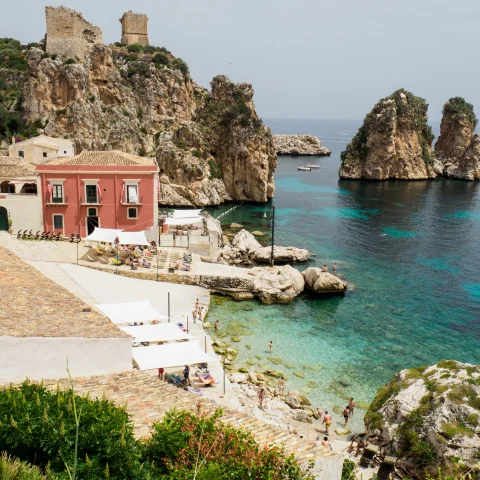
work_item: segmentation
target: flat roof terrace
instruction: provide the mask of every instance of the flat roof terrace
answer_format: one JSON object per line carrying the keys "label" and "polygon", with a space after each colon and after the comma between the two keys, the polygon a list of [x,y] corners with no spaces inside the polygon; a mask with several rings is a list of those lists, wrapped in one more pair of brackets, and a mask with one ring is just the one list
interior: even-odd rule
{"label": "flat roof terrace", "polygon": [[0,337],[52,337],[109,338],[130,338],[130,336],[119,329],[106,317],[97,312],[70,292],[48,278],[7,249],[0,247]]}

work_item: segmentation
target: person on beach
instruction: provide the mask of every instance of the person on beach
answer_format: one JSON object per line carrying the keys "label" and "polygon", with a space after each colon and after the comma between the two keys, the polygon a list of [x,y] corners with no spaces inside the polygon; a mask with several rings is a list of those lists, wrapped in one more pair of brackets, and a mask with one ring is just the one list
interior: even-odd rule
{"label": "person on beach", "polygon": [[350,397],[348,408],[349,406],[350,416],[353,416],[354,414],[354,410],[356,406],[355,402],[354,401],[353,396],[351,399]]}
{"label": "person on beach", "polygon": [[163,380],[164,370],[164,368],[158,368],[158,376],[159,380]]}
{"label": "person on beach", "polygon": [[273,351],[273,341],[270,341],[269,346],[270,353],[274,352]]}
{"label": "person on beach", "polygon": [[327,448],[332,449],[334,449],[333,448],[329,440],[328,441],[328,437],[324,437],[321,443],[321,445]]}
{"label": "person on beach", "polygon": [[328,272],[328,268],[327,265],[324,265],[321,270],[323,272]]}
{"label": "person on beach", "polygon": [[263,409],[264,402],[266,397],[266,392],[264,387],[261,387],[257,394],[259,402],[259,408]]}
{"label": "person on beach", "polygon": [[197,311],[194,309],[192,313],[193,318],[193,322],[196,323],[197,315]]}
{"label": "person on beach", "polygon": [[322,425],[325,424],[325,434],[328,435],[329,435],[329,429],[332,423],[332,417],[328,412],[326,409],[325,414],[325,415],[322,422]]}
{"label": "person on beach", "polygon": [[183,372],[184,377],[184,381],[190,386],[191,386],[191,382],[189,377],[190,375],[190,369],[189,365],[185,365]]}
{"label": "person on beach", "polygon": [[278,383],[278,392],[280,395],[284,395],[285,383],[284,379],[285,378],[281,377]]}
{"label": "person on beach", "polygon": [[348,405],[347,405],[343,412],[343,416],[345,421],[344,426],[345,427],[347,426],[348,420],[350,416],[350,410]]}
{"label": "person on beach", "polygon": [[199,303],[199,299],[197,298],[196,300],[195,307],[198,311]]}
{"label": "person on beach", "polygon": [[219,328],[219,320],[217,319],[214,324],[215,333],[216,332],[218,332]]}
{"label": "person on beach", "polygon": [[333,266],[333,272],[336,273],[338,269],[336,263],[334,263]]}
{"label": "person on beach", "polygon": [[320,408],[321,407],[317,407],[317,413],[319,418],[317,419],[321,420],[322,416],[322,412]]}

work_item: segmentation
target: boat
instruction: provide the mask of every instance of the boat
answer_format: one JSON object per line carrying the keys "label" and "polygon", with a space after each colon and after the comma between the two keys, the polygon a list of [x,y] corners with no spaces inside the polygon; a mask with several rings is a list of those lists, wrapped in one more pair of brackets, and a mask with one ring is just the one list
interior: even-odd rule
{"label": "boat", "polygon": [[302,171],[312,171],[310,170],[312,169],[307,166],[297,166],[297,170]]}
{"label": "boat", "polygon": [[308,164],[305,166],[311,169],[320,169],[320,166],[317,164]]}

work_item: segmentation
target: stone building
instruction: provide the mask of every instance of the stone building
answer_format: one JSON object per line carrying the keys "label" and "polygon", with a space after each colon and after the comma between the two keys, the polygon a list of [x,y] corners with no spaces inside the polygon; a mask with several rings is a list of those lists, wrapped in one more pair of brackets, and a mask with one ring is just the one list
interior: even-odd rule
{"label": "stone building", "polygon": [[103,44],[101,29],[94,26],[85,20],[81,14],[71,9],[64,7],[54,7],[49,6],[45,7],[46,15],[47,38],[46,49],[47,53],[54,54],[64,57],[73,58],[77,58],[84,61],[94,44]]}
{"label": "stone building", "polygon": [[75,154],[73,142],[67,139],[51,137],[44,135],[40,135],[17,143],[14,138],[11,145],[9,145],[9,156],[14,157],[19,157],[23,158],[28,162],[36,164],[41,163],[59,157],[71,157]]}
{"label": "stone building", "polygon": [[137,43],[143,46],[149,46],[147,25],[148,19],[147,15],[143,14],[133,13],[130,11],[125,13],[120,20],[122,27],[122,37],[121,42],[124,44],[129,45]]}

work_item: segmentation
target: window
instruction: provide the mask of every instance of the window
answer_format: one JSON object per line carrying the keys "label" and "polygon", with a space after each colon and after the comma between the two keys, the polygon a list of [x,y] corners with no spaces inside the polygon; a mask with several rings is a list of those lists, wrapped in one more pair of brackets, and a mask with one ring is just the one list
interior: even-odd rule
{"label": "window", "polygon": [[19,151],[18,152],[19,157],[24,158],[24,151],[21,150]]}
{"label": "window", "polygon": [[85,186],[86,190],[86,203],[95,204],[99,203],[98,202],[97,187],[96,183],[95,185],[87,185]]}
{"label": "window", "polygon": [[88,216],[97,216],[97,208],[88,208]]}
{"label": "window", "polygon": [[43,158],[47,158],[47,152],[43,152]]}
{"label": "window", "polygon": [[54,231],[56,230],[60,230],[63,232],[64,227],[63,226],[63,215],[53,215],[53,227]]}
{"label": "window", "polygon": [[137,208],[128,208],[128,213],[127,218],[130,219],[137,219],[138,217]]}
{"label": "window", "polygon": [[127,203],[138,203],[138,185],[127,185]]}
{"label": "window", "polygon": [[57,185],[52,185],[52,203],[63,203],[63,185]]}

